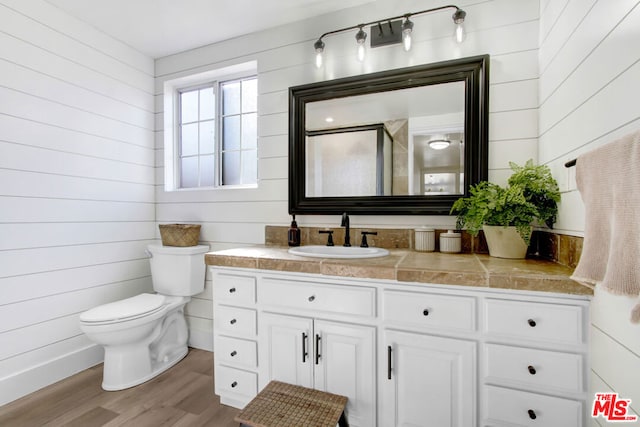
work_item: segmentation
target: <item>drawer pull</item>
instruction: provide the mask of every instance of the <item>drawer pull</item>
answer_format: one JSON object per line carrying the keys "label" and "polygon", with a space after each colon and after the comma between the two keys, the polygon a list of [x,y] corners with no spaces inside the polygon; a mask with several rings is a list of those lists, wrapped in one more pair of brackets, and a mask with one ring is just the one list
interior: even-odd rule
{"label": "drawer pull", "polygon": [[538,417],[537,416],[534,410],[530,409],[528,411],[529,418],[533,420],[534,420]]}
{"label": "drawer pull", "polygon": [[229,289],[229,293],[234,293],[236,292],[236,288],[234,287]]}
{"label": "drawer pull", "polygon": [[309,297],[308,296],[308,300],[309,302],[313,302],[314,301],[316,297],[313,295]]}
{"label": "drawer pull", "polygon": [[424,309],[423,311],[423,315],[426,316],[430,315],[429,314],[429,310],[428,309]]}
{"label": "drawer pull", "polygon": [[532,319],[528,319],[528,321],[527,321],[530,327],[534,327],[536,326],[536,322]]}
{"label": "drawer pull", "polygon": [[230,355],[231,357],[235,357],[237,354],[237,350],[236,352],[235,350],[231,352]]}
{"label": "drawer pull", "polygon": [[231,385],[232,388],[235,388],[238,384],[235,380]]}
{"label": "drawer pull", "polygon": [[536,370],[533,366],[529,365],[527,369],[528,369],[528,370],[531,375],[535,375],[536,374]]}
{"label": "drawer pull", "polygon": [[231,319],[230,322],[230,324],[233,325],[238,321],[234,318],[235,319]]}

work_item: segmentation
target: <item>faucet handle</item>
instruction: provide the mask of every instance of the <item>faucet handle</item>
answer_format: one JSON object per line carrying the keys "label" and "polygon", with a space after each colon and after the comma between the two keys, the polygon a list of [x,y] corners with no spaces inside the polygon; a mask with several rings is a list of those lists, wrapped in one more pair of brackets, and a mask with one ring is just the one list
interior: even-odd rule
{"label": "faucet handle", "polygon": [[333,238],[332,236],[333,234],[333,230],[319,230],[319,234],[328,234],[328,238],[326,246],[334,246]]}
{"label": "faucet handle", "polygon": [[379,233],[375,232],[367,231],[363,231],[361,232],[362,238],[360,247],[366,248],[367,247],[368,247],[367,237],[365,236],[370,235],[376,235]]}

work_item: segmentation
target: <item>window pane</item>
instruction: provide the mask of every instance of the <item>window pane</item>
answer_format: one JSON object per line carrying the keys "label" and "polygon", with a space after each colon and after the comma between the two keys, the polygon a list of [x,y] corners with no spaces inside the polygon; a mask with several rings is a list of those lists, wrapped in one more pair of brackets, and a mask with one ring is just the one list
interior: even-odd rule
{"label": "window pane", "polygon": [[252,149],[257,147],[257,113],[251,113],[242,115],[242,149]]}
{"label": "window pane", "polygon": [[187,123],[196,121],[198,118],[198,91],[182,92],[181,95],[181,123]]}
{"label": "window pane", "polygon": [[198,155],[198,123],[192,123],[194,124],[183,125],[181,131],[181,155],[183,156]]}
{"label": "window pane", "polygon": [[200,186],[214,186],[215,159],[213,155],[208,155],[204,156],[200,156]]}
{"label": "window pane", "polygon": [[190,157],[186,158],[181,158],[181,188],[192,188],[198,186],[198,157]]}
{"label": "window pane", "polygon": [[222,185],[235,185],[240,184],[240,152],[236,151],[232,152],[223,153],[222,162]]}
{"label": "window pane", "polygon": [[240,113],[240,82],[232,82],[230,83],[225,83],[222,85],[223,97],[223,115],[236,114]]}
{"label": "window pane", "polygon": [[215,132],[215,121],[210,120],[208,121],[200,122],[199,144],[200,150],[200,154],[210,154],[214,152]]}
{"label": "window pane", "polygon": [[198,92],[200,92],[200,113],[199,120],[204,120],[213,119],[215,116],[215,95],[213,87],[202,89]]}
{"label": "window pane", "polygon": [[257,112],[257,79],[252,79],[250,80],[246,80],[242,82],[242,113],[251,112]]}
{"label": "window pane", "polygon": [[225,117],[223,120],[223,146],[222,150],[236,150],[240,149],[240,116],[233,116],[229,117]]}
{"label": "window pane", "polygon": [[255,184],[257,181],[257,150],[251,150],[249,151],[242,151],[242,184]]}

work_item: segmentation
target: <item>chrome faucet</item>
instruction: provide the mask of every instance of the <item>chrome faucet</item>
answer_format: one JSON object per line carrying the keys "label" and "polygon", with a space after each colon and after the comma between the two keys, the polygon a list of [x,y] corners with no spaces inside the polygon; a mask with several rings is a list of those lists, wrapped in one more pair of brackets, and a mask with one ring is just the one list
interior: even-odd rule
{"label": "chrome faucet", "polygon": [[342,214],[341,225],[341,227],[345,227],[345,234],[344,245],[342,246],[349,247],[351,246],[350,239],[350,222],[349,217],[346,212]]}

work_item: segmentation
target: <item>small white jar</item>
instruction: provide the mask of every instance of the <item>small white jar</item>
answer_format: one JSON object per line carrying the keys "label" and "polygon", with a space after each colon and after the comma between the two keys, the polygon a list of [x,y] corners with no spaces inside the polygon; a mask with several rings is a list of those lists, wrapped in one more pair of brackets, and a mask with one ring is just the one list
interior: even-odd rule
{"label": "small white jar", "polygon": [[435,230],[432,228],[428,228],[424,227],[415,229],[415,250],[423,252],[431,252],[435,250]]}
{"label": "small white jar", "polygon": [[461,234],[457,233],[452,230],[448,230],[447,233],[440,233],[440,252],[447,253],[457,253],[461,252]]}

